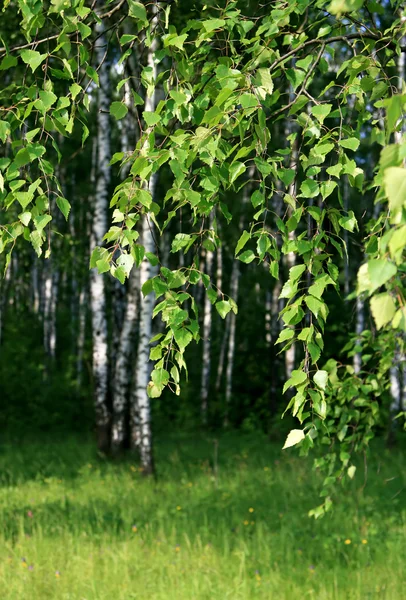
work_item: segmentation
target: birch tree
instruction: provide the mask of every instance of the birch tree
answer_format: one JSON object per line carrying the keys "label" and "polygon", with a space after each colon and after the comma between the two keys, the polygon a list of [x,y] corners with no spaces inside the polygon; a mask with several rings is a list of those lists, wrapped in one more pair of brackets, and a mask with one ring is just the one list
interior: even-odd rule
{"label": "birch tree", "polygon": [[[100,84],[98,93],[97,134],[97,176],[92,220],[91,243],[92,248],[102,241],[107,229],[107,212],[109,201],[110,167],[110,122],[109,117],[110,95],[110,77],[107,59],[108,44],[104,20],[94,26],[97,36],[95,48],[95,60],[97,65]],[[108,395],[108,375],[109,371],[108,358],[108,334],[106,300],[106,279],[93,268],[90,277],[90,295],[93,347],[92,353],[97,445],[101,451],[108,451],[110,444],[109,436],[110,418],[107,401]]]}
{"label": "birch tree", "polygon": [[[145,212],[142,216],[141,227],[141,239],[145,254],[140,266],[139,275],[141,294],[137,356],[133,378],[133,388],[131,394],[131,438],[132,444],[139,452],[144,474],[151,474],[154,469],[152,443],[151,414],[150,399],[147,392],[147,387],[151,371],[150,364],[150,342],[152,335],[152,318],[154,303],[152,294],[143,294],[145,284],[151,279],[155,271],[150,256],[154,254],[155,248],[155,243],[153,231],[153,223],[149,213]],[[150,79],[155,87],[157,81],[158,71],[155,53],[158,48],[158,38],[155,34],[147,52],[147,65],[149,69]],[[145,112],[154,113],[156,103],[156,88],[154,87],[151,94],[148,89],[145,101]],[[151,199],[155,199],[158,177],[158,172],[154,172],[150,177],[147,187]],[[152,13],[151,26],[156,32],[159,27],[159,4],[155,2],[152,6]],[[147,140],[143,149],[147,150],[149,142]]]}

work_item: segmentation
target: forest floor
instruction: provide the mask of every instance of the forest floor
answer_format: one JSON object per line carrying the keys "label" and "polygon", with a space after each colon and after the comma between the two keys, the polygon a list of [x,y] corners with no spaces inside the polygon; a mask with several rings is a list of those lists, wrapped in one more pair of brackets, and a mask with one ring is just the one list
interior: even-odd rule
{"label": "forest floor", "polygon": [[333,511],[319,521],[308,518],[307,511],[319,504],[320,477],[312,469],[312,460],[298,457],[296,450],[281,451],[281,444],[269,443],[265,437],[231,434],[219,438],[217,461],[213,437],[179,435],[159,444],[155,455],[160,477],[146,481],[135,462],[127,459],[112,463],[99,458],[92,443],[75,438],[0,446],[0,600],[241,600],[290,600],[303,599],[332,600],[405,599],[406,590],[406,452],[398,448],[389,451],[378,445],[369,459],[366,485],[362,464],[349,488],[342,490]]}

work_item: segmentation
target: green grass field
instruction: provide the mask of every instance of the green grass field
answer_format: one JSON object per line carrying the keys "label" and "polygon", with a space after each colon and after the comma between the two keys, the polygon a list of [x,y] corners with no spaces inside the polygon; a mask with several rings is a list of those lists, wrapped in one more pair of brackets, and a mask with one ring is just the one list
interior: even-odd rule
{"label": "green grass field", "polygon": [[306,512],[321,502],[317,494],[321,480],[312,470],[312,460],[299,458],[294,450],[280,451],[280,444],[270,444],[265,437],[230,434],[218,440],[218,462],[214,458],[215,443],[209,437],[181,436],[158,444],[156,455],[159,475],[157,481],[144,479],[135,462],[129,461],[107,462],[97,456],[91,441],[81,442],[76,439],[1,446],[0,451],[0,600],[7,600],[128,600],[162,600],[265,599],[275,600],[318,599],[406,599],[406,455],[399,448],[390,452],[378,446],[369,458],[367,483],[364,488],[364,468],[343,492],[332,514],[319,521],[309,519]]}

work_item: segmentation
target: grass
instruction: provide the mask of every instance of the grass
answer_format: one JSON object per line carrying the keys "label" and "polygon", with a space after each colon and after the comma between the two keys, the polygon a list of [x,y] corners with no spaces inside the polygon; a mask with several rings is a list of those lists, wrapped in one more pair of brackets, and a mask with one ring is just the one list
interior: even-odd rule
{"label": "grass", "polygon": [[405,453],[398,449],[390,453],[382,447],[376,449],[368,463],[368,480],[365,489],[363,472],[357,475],[349,488],[343,490],[332,514],[319,521],[309,519],[306,512],[321,502],[318,496],[320,478],[311,470],[311,460],[299,458],[294,450],[281,452],[280,445],[270,444],[264,437],[229,434],[219,440],[217,470],[214,461],[214,442],[208,438],[179,436],[162,442],[157,449],[158,481],[146,480],[139,471],[137,464],[128,460],[111,463],[98,458],[91,441],[84,442],[74,438],[59,441],[3,445],[0,450],[0,598],[6,600],[164,600],[255,600],[293,600],[300,599],[335,600],[402,599],[406,597],[406,512]]}

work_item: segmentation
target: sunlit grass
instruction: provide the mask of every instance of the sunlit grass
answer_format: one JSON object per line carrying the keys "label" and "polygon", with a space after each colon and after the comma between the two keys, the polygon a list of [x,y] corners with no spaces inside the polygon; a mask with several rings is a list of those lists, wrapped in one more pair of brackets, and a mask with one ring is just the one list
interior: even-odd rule
{"label": "sunlit grass", "polygon": [[0,598],[10,600],[72,599],[76,600],[163,599],[173,600],[258,599],[403,599],[406,595],[406,509],[405,454],[398,449],[391,453],[381,448],[373,453],[368,466],[368,480],[364,489],[364,474],[359,474],[348,489],[344,489],[332,515],[316,522],[307,518],[307,511],[319,503],[318,493],[320,481],[311,468],[311,462],[297,457],[294,450],[281,452],[279,444],[269,444],[265,438],[230,435],[220,439],[218,465],[214,464],[214,445],[211,439],[181,436],[160,444],[157,450],[158,480],[145,480],[136,463],[130,460],[109,463],[98,457],[91,442],[83,443],[73,439],[59,443],[10,445],[1,447],[0,466]]}

